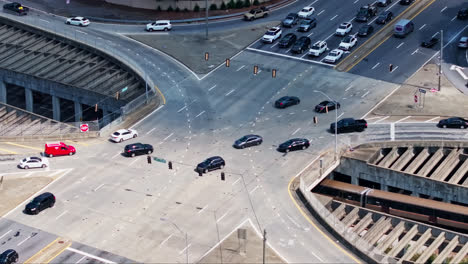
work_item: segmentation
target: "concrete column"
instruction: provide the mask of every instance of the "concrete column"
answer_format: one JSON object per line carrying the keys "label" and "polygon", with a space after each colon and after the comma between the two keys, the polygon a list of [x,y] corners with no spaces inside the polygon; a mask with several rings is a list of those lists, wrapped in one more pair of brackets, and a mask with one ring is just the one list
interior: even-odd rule
{"label": "concrete column", "polygon": [[7,101],[7,91],[5,82],[2,80],[0,80],[0,102],[5,103],[6,105]]}
{"label": "concrete column", "polygon": [[355,185],[359,185],[359,181],[358,177],[354,176],[351,176],[351,184]]}
{"label": "concrete column", "polygon": [[52,95],[52,99],[53,115],[53,119],[59,121],[60,121],[60,98],[54,95]]}
{"label": "concrete column", "polygon": [[384,184],[381,184],[381,190],[383,191],[387,191],[388,193],[388,185]]}
{"label": "concrete column", "polygon": [[107,125],[108,124],[111,122],[111,118],[110,114],[111,112],[106,108],[101,109],[103,110],[103,126]]}
{"label": "concrete column", "polygon": [[75,122],[80,122],[80,118],[82,118],[82,104],[77,101],[74,101],[74,106],[75,118]]}
{"label": "concrete column", "polygon": [[30,112],[33,112],[33,101],[32,90],[28,88],[24,88],[25,90],[25,96],[26,106],[26,110]]}

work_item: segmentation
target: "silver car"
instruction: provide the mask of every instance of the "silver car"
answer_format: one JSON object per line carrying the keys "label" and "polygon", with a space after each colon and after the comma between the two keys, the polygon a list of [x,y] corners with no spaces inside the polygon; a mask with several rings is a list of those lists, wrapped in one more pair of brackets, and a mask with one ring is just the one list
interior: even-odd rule
{"label": "silver car", "polygon": [[27,158],[22,159],[18,167],[23,169],[36,168],[45,168],[49,166],[49,163],[47,158],[41,157],[27,157]]}

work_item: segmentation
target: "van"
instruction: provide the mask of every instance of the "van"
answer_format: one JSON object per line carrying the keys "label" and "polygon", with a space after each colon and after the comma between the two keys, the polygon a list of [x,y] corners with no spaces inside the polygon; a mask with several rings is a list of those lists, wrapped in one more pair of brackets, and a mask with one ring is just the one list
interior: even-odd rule
{"label": "van", "polygon": [[407,19],[401,19],[395,24],[394,29],[394,36],[397,37],[403,38],[410,33],[414,31],[414,25],[412,21]]}
{"label": "van", "polygon": [[64,155],[73,155],[76,153],[76,149],[73,146],[69,145],[64,144],[66,143],[60,142],[50,142],[52,143],[47,143],[45,144],[45,148],[44,155],[50,157]]}
{"label": "van", "polygon": [[54,206],[56,200],[54,195],[50,192],[46,192],[36,197],[26,205],[25,209],[25,213],[28,214],[32,214],[34,215],[39,213],[43,210],[47,208],[50,208]]}

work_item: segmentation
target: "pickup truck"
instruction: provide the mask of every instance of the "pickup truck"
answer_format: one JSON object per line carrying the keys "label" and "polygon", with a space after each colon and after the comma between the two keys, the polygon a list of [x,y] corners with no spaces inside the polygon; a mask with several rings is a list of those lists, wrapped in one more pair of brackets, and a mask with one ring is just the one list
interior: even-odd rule
{"label": "pickup truck", "polygon": [[6,4],[3,7],[4,10],[12,11],[12,12],[16,13],[21,16],[22,15],[27,15],[27,13],[29,10],[29,8],[24,6],[19,3],[15,2],[10,3]]}
{"label": "pickup truck", "polygon": [[258,18],[263,18],[268,16],[270,12],[268,8],[266,7],[262,7],[258,8],[252,9],[250,11],[244,14],[244,20],[251,21]]}
{"label": "pickup truck", "polygon": [[377,14],[377,7],[373,5],[365,5],[367,6],[362,6],[358,12],[355,20],[358,22],[367,22],[369,19]]}
{"label": "pickup truck", "polygon": [[[337,124],[338,124],[337,129],[337,133],[356,132],[360,132],[364,131],[365,128],[367,128],[367,121],[363,119],[345,118],[340,120],[339,120]],[[331,133],[335,133],[335,124],[334,122],[330,124],[330,131]]]}

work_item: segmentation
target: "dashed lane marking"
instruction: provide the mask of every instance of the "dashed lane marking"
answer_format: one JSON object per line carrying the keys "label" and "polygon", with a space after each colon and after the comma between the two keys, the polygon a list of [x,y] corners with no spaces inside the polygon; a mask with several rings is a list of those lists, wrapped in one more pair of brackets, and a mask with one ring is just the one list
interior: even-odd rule
{"label": "dashed lane marking", "polygon": [[197,115],[194,117],[196,118],[200,116],[205,113],[205,110],[201,112]]}
{"label": "dashed lane marking", "polygon": [[17,152],[11,151],[6,149],[0,148],[0,151],[6,152],[12,154],[19,154]]}
{"label": "dashed lane marking", "polygon": [[395,122],[396,123],[402,122],[403,121],[412,117],[413,116],[407,116],[403,118],[402,118]]}
{"label": "dashed lane marking", "polygon": [[441,117],[439,116],[432,118],[423,122],[428,123],[437,119]]}
{"label": "dashed lane marking", "polygon": [[41,148],[33,147],[20,144],[9,142],[4,142],[7,144],[20,147],[24,148],[28,148],[30,149],[42,151],[43,149]]}
{"label": "dashed lane marking", "polygon": [[[241,69],[245,67],[245,65],[243,65],[236,70],[236,71],[240,71]],[[276,45],[276,44],[275,43],[275,45]],[[273,47],[273,46],[272,45],[272,47]]]}

